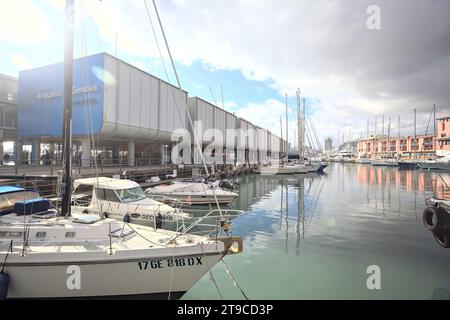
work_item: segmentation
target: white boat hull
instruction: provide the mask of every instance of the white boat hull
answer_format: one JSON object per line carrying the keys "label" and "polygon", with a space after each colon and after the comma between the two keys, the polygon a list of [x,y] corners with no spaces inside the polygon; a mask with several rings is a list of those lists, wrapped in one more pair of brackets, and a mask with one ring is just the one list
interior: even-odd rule
{"label": "white boat hull", "polygon": [[450,165],[449,163],[441,162],[419,162],[418,164],[420,168],[428,170],[450,170]]}
{"label": "white boat hull", "polygon": [[[201,195],[181,193],[179,194],[172,193],[170,194],[156,194],[159,195],[165,195],[177,200],[181,201],[182,203],[186,203],[194,205],[216,204],[216,199],[215,201],[214,195],[210,194],[206,195]],[[237,196],[222,195],[216,194],[217,200],[220,204],[228,204],[232,202]]]}
{"label": "white boat hull", "polygon": [[260,170],[260,174],[263,175],[270,175],[289,174],[293,174],[297,173],[298,169],[297,167],[293,166],[287,166],[283,167],[279,166],[281,167],[261,167]]}
{"label": "white boat hull", "polygon": [[[214,266],[224,255],[219,254],[203,256],[202,252],[195,255],[161,258],[153,258],[148,260],[136,259],[116,259],[106,255],[103,261],[69,262],[50,263],[46,262],[26,263],[22,261],[16,265],[13,260],[8,263],[5,269],[10,278],[10,284],[8,292],[8,298],[79,298],[145,296],[156,298],[160,296],[167,299],[170,291],[173,298],[178,298],[192,287],[210,269],[206,266]],[[75,271],[79,276],[79,289],[77,283]],[[184,266],[175,266],[175,262],[179,265],[184,264]]]}
{"label": "white boat hull", "polygon": [[375,160],[371,162],[372,166],[383,166],[398,167],[398,162],[394,161],[393,161]]}

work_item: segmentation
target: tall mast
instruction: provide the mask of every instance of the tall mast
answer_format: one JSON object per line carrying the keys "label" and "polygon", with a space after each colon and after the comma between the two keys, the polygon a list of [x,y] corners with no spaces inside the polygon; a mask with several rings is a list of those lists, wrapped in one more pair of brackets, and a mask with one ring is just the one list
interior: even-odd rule
{"label": "tall mast", "polygon": [[286,92],[285,96],[286,100],[286,131],[286,157],[288,160],[288,146],[289,148],[288,139],[288,95]]}
{"label": "tall mast", "polygon": [[306,105],[304,97],[303,99],[303,109],[302,126],[302,135],[303,147],[302,162],[304,159],[305,149],[304,144],[305,146],[305,142],[306,124]]}
{"label": "tall mast", "polygon": [[377,131],[377,114],[375,117],[375,136],[376,136],[378,132]]}
{"label": "tall mast", "polygon": [[[280,127],[281,133],[280,131],[281,138],[281,143],[282,141],[283,139],[283,133],[282,122],[282,118],[280,115]],[[284,149],[282,148],[283,144],[284,143],[282,143],[281,144],[281,149]],[[283,157],[282,162],[282,166],[284,162]]]}
{"label": "tall mast", "polygon": [[298,143],[299,161],[301,158],[303,145],[303,141],[301,141],[301,117],[300,112],[301,112],[300,93],[300,88],[298,88],[297,95],[297,135]]}
{"label": "tall mast", "polygon": [[391,153],[390,142],[390,124],[391,119],[389,116],[388,121],[388,136],[387,145],[388,151],[388,155],[389,157]]}
{"label": "tall mast", "polygon": [[367,121],[366,136],[367,139],[369,136],[369,118]]}
{"label": "tall mast", "polygon": [[[415,150],[416,140],[416,110],[414,107],[414,137],[413,142],[414,148]],[[415,157],[417,158],[417,154],[418,153],[414,152]]]}
{"label": "tall mast", "polygon": [[398,127],[397,125],[398,131],[398,138],[400,138],[400,115],[398,115]]}
{"label": "tall mast", "polygon": [[74,15],[74,0],[66,0],[65,7],[65,42],[64,65],[64,94],[63,103],[64,107],[62,133],[63,137],[62,178],[61,194],[62,198],[61,205],[61,216],[70,216],[71,212],[72,172],[72,161],[71,157],[72,153],[72,99],[73,55],[73,37]]}
{"label": "tall mast", "polygon": [[433,148],[436,155],[436,141],[437,137],[436,126],[436,106],[437,105],[433,104],[433,121],[434,131]]}

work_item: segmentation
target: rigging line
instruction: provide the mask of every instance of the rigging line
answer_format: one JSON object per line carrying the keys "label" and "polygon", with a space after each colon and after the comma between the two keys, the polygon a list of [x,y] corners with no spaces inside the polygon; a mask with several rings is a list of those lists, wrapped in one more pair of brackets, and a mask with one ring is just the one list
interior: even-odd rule
{"label": "rigging line", "polygon": [[11,240],[6,254],[5,257],[5,258],[2,265],[2,270],[1,268],[0,274],[3,273],[4,273],[4,269],[5,269],[6,262],[10,252],[12,253],[13,251],[13,240]]}
{"label": "rigging line", "polygon": [[[435,108],[432,108],[428,121],[425,133],[425,136],[429,133],[428,132],[428,131],[431,120],[433,113],[433,109]],[[425,142],[425,137],[424,138],[422,144],[420,147],[419,151],[420,153],[423,149]]]}
{"label": "rigging line", "polygon": [[226,272],[230,277],[232,280],[234,285],[237,286],[240,291],[246,300],[250,300],[240,286],[234,276],[230,271],[227,265],[223,259],[221,259],[221,260],[225,267],[226,271]]}
{"label": "rigging line", "polygon": [[[153,4],[158,20],[159,24],[166,46],[170,59],[174,73],[175,74],[179,90],[182,90],[180,81],[170,49],[160,17],[159,12],[156,5],[156,1],[152,0]],[[206,164],[202,150],[195,132],[194,124],[190,115],[189,112],[186,112],[189,122],[191,126],[195,142],[200,154],[205,171],[208,177],[209,176],[209,172]],[[215,192],[213,189],[213,194],[220,214],[222,217],[222,212]],[[147,9],[147,2],[148,1],[144,0],[146,7]],[[149,14],[150,21],[151,19]]]}
{"label": "rigging line", "polygon": [[210,276],[210,280],[212,281],[216,288],[221,299],[221,300],[225,300],[224,299],[216,281],[214,277],[206,257],[206,254],[203,247],[202,243],[198,243],[203,253],[203,256],[205,260],[206,267],[208,268]]}
{"label": "rigging line", "polygon": [[[167,81],[169,84],[171,83],[169,74],[166,67],[162,52],[155,29],[147,4],[146,0],[143,1],[145,5],[148,18],[149,21],[151,26],[152,31],[158,50],[161,60],[163,68]],[[174,101],[175,106],[178,111],[178,118],[182,124],[183,120],[181,117],[181,111],[175,98],[175,91],[173,87],[171,89],[172,99],[173,97]],[[180,91],[182,90],[180,86]]]}
{"label": "rigging line", "polygon": [[[80,15],[81,15],[80,24],[80,30],[81,28],[80,40],[81,56],[86,57],[88,49],[87,44],[87,23],[85,7],[82,0],[79,3]],[[98,146],[95,141],[95,137],[93,128],[92,107],[90,102],[91,100],[91,94],[88,90],[87,95],[88,100],[87,107],[87,111],[85,114],[85,118],[87,123],[88,131],[89,143],[93,150],[98,150]],[[91,173],[96,178],[97,186],[99,185],[99,178],[98,169],[97,154],[94,155],[93,162],[93,167],[89,165]],[[89,86],[89,82],[87,61],[82,64],[82,74],[83,74],[85,83]],[[101,208],[100,204],[100,200],[96,197],[96,204],[98,211],[98,215],[102,216]],[[91,152],[86,155],[90,165]],[[77,165],[82,166],[83,158],[78,160],[82,162]],[[84,153],[86,150],[81,151]]]}
{"label": "rigging line", "polygon": [[321,152],[323,152],[322,146],[318,137],[317,131],[311,116],[308,111],[306,115],[307,115],[308,118],[313,131],[314,136],[316,140],[318,147]]}

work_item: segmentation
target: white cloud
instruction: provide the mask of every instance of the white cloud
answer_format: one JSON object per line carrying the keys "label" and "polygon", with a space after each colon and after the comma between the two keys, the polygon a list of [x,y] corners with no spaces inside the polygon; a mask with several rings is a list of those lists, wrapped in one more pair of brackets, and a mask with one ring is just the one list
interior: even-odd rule
{"label": "white cloud", "polygon": [[12,1],[2,1],[0,13],[0,40],[2,39],[11,43],[26,44],[24,45],[39,43],[49,38],[50,29],[47,17],[45,15],[37,5],[31,1],[25,0],[16,0]]}
{"label": "white cloud", "polygon": [[226,109],[233,109],[237,107],[237,104],[233,101],[228,101],[224,103],[225,110]]}
{"label": "white cloud", "polygon": [[[328,135],[336,136],[339,128],[353,128],[354,132],[365,129],[367,117],[373,118],[375,114],[402,114],[404,119],[411,114],[413,106],[419,110],[419,117],[426,118],[431,104],[436,103],[440,112],[448,113],[450,97],[448,86],[450,82],[450,21],[447,16],[450,6],[447,1],[395,1],[379,0],[383,22],[381,31],[371,32],[366,27],[368,0],[347,2],[334,0],[276,1],[236,0],[218,1],[196,0],[188,1],[174,0],[157,2],[174,58],[178,61],[187,65],[199,60],[207,70],[238,70],[248,79],[270,81],[281,96],[287,91],[293,97],[298,86],[303,94],[316,100],[314,117],[322,138]],[[89,11],[97,23],[102,36],[112,44],[115,40],[115,34],[119,29],[119,47],[132,55],[159,57],[143,2],[111,0],[107,2],[89,2]],[[279,119],[272,113],[278,109],[274,99],[257,106],[251,103],[237,112],[266,127],[277,130]],[[151,3],[148,1],[163,51],[166,55]],[[270,112],[274,117],[267,117],[260,109]],[[410,128],[410,123],[405,121],[402,125],[406,128]],[[259,109],[257,114],[250,112]]]}

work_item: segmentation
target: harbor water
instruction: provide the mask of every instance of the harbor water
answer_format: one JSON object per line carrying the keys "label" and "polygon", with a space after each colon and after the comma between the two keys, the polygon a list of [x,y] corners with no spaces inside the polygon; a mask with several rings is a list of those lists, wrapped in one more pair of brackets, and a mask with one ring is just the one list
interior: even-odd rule
{"label": "harbor water", "polygon": [[[270,176],[250,175],[241,177],[237,188],[241,196],[231,206],[246,213],[234,219],[232,233],[244,238],[244,253],[224,258],[226,265],[219,263],[190,290],[184,295],[183,299],[220,299],[245,299],[226,271],[227,267],[249,299],[430,299],[450,297],[450,251],[439,246],[431,233],[424,228],[422,221],[422,212],[425,207],[425,198],[433,195],[437,183],[448,178],[445,173],[441,176],[418,170],[412,171],[386,167],[374,167],[364,164],[349,164],[333,163],[320,175]],[[379,270],[379,289],[369,289],[368,283],[373,273],[373,266]]]}

